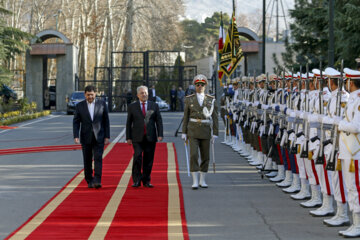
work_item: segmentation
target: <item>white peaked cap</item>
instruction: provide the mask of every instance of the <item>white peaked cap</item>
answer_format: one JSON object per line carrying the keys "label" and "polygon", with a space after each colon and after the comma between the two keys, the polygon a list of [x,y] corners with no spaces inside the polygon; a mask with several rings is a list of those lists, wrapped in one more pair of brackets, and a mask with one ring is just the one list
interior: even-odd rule
{"label": "white peaked cap", "polygon": [[341,73],[335,69],[330,67],[328,67],[325,69],[325,73],[328,77],[332,78],[330,77],[340,77],[340,75]]}
{"label": "white peaked cap", "polygon": [[345,73],[347,78],[356,79],[360,79],[360,71],[354,70],[348,68],[344,68],[344,73]]}
{"label": "white peaked cap", "polygon": [[[312,72],[314,75],[319,76],[321,75],[321,73],[319,69],[313,69]],[[323,71],[322,70],[322,75],[324,76],[327,74]]]}

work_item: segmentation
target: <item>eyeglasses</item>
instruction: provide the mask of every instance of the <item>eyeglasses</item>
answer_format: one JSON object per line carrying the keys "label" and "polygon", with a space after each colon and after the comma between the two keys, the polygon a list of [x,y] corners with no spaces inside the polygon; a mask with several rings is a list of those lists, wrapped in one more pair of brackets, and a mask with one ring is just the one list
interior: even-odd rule
{"label": "eyeglasses", "polygon": [[206,85],[203,83],[198,83],[194,85],[196,85],[196,87],[202,86],[202,87]]}

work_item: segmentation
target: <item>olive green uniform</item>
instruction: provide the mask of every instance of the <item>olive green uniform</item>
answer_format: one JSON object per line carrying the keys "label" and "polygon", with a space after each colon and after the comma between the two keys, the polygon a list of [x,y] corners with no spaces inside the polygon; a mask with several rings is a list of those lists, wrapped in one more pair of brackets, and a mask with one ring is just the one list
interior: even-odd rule
{"label": "olive green uniform", "polygon": [[[211,113],[212,122],[200,122],[204,120],[208,120],[203,113],[203,108],[206,107],[210,111],[214,98],[213,96],[205,94],[203,104],[201,107],[198,101],[196,94],[186,96],[185,103],[184,116],[182,132],[183,134],[187,134],[190,144],[190,171],[193,172],[201,171],[202,172],[207,172],[210,158],[210,142],[212,134],[218,136],[218,113],[217,109],[216,102],[214,102],[214,108],[212,114]],[[200,149],[201,158],[201,162],[200,167],[198,161],[198,149]],[[194,123],[194,119],[198,120]]]}

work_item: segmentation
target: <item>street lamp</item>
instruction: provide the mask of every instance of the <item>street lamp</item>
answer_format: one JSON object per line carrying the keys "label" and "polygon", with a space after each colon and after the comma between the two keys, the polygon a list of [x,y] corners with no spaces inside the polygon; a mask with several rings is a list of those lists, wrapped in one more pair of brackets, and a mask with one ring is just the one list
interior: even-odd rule
{"label": "street lamp", "polygon": [[55,17],[56,17],[56,31],[58,31],[58,18],[60,14],[62,11],[60,8],[57,13],[52,16]]}

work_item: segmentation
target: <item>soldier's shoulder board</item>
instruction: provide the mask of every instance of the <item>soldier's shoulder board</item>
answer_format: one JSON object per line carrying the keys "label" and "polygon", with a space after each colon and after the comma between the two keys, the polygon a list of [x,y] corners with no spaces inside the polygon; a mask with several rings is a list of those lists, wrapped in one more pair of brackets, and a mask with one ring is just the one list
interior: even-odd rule
{"label": "soldier's shoulder board", "polygon": [[208,97],[214,98],[216,97],[208,94],[205,95]]}
{"label": "soldier's shoulder board", "polygon": [[185,97],[188,97],[186,98],[190,97],[195,96],[195,94],[192,94]]}

